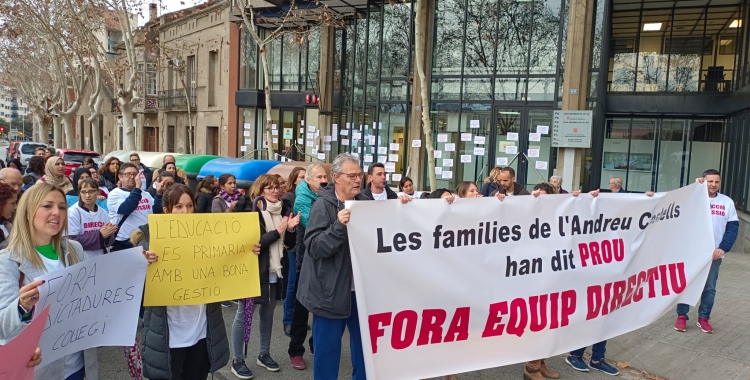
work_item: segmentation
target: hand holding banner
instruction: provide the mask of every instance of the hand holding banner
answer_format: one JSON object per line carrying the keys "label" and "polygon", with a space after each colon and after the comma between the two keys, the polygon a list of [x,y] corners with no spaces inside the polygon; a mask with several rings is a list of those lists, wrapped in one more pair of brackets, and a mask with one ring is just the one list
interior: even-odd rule
{"label": "hand holding banner", "polygon": [[47,319],[40,345],[43,355],[42,367],[68,355],[93,347],[108,346],[132,346],[135,339],[147,262],[140,248],[134,248],[88,259],[59,271],[48,273],[34,280],[47,280],[39,288],[40,297],[36,307],[40,309],[50,305],[50,315]]}
{"label": "hand holding banner", "polygon": [[27,367],[27,365],[36,351],[49,314],[50,308],[46,307],[43,311],[34,317],[29,325],[25,327],[21,333],[7,344],[0,347],[0,380],[34,380],[34,368]]}
{"label": "hand holding banner", "polygon": [[695,304],[701,294],[711,264],[714,241],[706,186],[694,185],[651,197],[641,194],[602,194],[595,198],[585,193],[577,197],[569,195],[513,196],[502,201],[492,198],[465,199],[452,204],[439,200],[420,200],[404,205],[396,201],[372,202],[346,202],[351,214],[348,231],[364,355],[368,379],[422,379],[551,357],[632,331],[655,321],[679,303]]}
{"label": "hand holding banner", "polygon": [[167,214],[149,215],[150,241],[149,249],[159,255],[159,261],[149,266],[146,278],[145,306],[194,305],[260,296],[259,272],[257,256],[253,252],[254,245],[260,241],[259,213],[222,213],[220,214]]}

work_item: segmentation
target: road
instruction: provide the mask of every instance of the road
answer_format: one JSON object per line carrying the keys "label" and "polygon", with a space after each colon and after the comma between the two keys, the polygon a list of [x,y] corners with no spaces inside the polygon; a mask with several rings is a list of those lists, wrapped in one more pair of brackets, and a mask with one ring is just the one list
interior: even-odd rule
{"label": "road", "polygon": [[[283,306],[279,304],[276,309],[274,317],[274,329],[271,344],[271,355],[281,366],[281,372],[272,373],[260,367],[255,364],[259,342],[258,343],[257,325],[254,326],[249,345],[247,362],[248,366],[255,375],[254,379],[263,380],[313,380],[312,357],[309,353],[304,356],[309,368],[303,371],[293,369],[288,361],[287,351],[289,340],[283,333],[281,323],[283,312]],[[99,349],[99,378],[106,380],[129,380],[125,358],[121,348],[106,347]],[[523,364],[501,367],[458,375],[458,380],[513,379],[522,379]],[[586,373],[577,372],[564,362],[564,356],[557,356],[547,360],[548,366],[554,370],[559,371],[562,379],[603,380],[613,377],[597,371]],[[346,333],[343,338],[344,346],[341,359],[339,379],[351,378],[351,360],[348,351],[348,337]],[[213,379],[223,380],[238,379],[232,374],[229,365],[213,375]],[[228,332],[236,311],[236,305],[223,309],[224,317]],[[619,378],[628,380],[643,379],[643,377],[624,370]]]}

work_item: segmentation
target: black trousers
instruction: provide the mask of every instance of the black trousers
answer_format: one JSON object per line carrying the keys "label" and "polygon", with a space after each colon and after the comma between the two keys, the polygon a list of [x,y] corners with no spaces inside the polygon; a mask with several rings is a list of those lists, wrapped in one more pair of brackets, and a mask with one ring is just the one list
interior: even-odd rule
{"label": "black trousers", "polygon": [[171,361],[170,365],[171,379],[150,379],[153,380],[207,380],[210,369],[210,364],[207,350],[206,339],[202,339],[192,346],[181,348],[169,348]]}
{"label": "black trousers", "polygon": [[[307,329],[309,316],[309,312],[304,305],[303,306],[295,296],[295,301],[290,330],[290,335],[291,339],[289,344],[288,353],[290,357],[303,356],[305,352],[304,343],[307,333]],[[309,343],[312,351],[313,344],[313,340],[311,335]],[[298,286],[296,291],[300,291]]]}

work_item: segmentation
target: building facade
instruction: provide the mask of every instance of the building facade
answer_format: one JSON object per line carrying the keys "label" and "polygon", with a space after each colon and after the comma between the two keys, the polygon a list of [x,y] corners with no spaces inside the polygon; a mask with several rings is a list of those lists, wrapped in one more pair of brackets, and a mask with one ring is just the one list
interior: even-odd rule
{"label": "building facade", "polygon": [[155,84],[158,88],[157,101],[158,114],[156,119],[143,117],[143,141],[153,140],[152,135],[157,138],[158,150],[182,153],[224,155],[229,155],[228,143],[229,83],[236,80],[237,73],[229,72],[230,53],[230,3],[223,0],[195,7],[178,13],[174,19],[163,16],[159,31],[159,54],[166,59],[157,66],[149,62],[143,62],[145,91],[147,95],[144,107],[151,110],[149,88]]}
{"label": "building facade", "polygon": [[[415,57],[415,14],[422,8],[414,1],[361,0],[347,3],[346,13],[355,8],[358,15],[332,30],[327,39],[315,31],[301,47],[286,39],[276,39],[268,51],[271,72],[272,116],[277,131],[272,142],[277,153],[309,160],[342,152],[358,153],[363,166],[379,161],[395,163],[389,184],[395,185],[399,174],[419,178],[418,187],[426,187],[424,149],[411,148],[411,141],[422,138],[418,114],[422,108],[414,66],[415,59],[424,59],[428,66],[433,143],[440,157],[436,159],[438,187],[454,188],[460,181],[481,181],[494,166],[514,166],[517,181],[529,187],[569,168],[574,183],[564,183],[564,188],[606,189],[610,177],[621,177],[626,191],[668,191],[691,182],[708,167],[726,171],[725,190],[747,209],[748,180],[746,170],[750,97],[748,66],[747,0],[654,1],[650,0],[436,0],[426,5],[427,57]],[[236,122],[231,124],[236,138],[233,154],[264,157],[264,107],[257,45],[243,36],[239,45],[239,82],[234,101],[238,108]],[[551,127],[555,110],[592,110],[594,115],[590,149],[553,148],[550,134],[540,133]],[[331,102],[330,125],[322,125],[322,103]],[[332,92],[321,87],[318,77],[331,72]],[[320,53],[332,44],[331,60]],[[339,2],[321,1],[334,9]]]}

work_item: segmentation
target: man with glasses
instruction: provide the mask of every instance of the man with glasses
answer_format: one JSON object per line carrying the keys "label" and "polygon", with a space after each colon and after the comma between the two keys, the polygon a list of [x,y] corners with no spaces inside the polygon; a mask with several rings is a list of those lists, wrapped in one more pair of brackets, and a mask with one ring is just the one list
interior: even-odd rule
{"label": "man with glasses", "polygon": [[21,190],[23,186],[23,179],[21,174],[19,170],[12,168],[4,168],[0,170],[0,182],[4,183],[12,187],[14,192],[17,194],[21,193]]}
{"label": "man with glasses", "polygon": [[309,214],[304,240],[307,257],[303,261],[297,288],[297,300],[313,314],[313,338],[315,342],[314,363],[314,378],[319,379],[338,379],[343,330],[348,327],[350,337],[350,346],[353,369],[351,380],[366,380],[358,313],[352,278],[351,260],[347,232],[347,227],[350,217],[350,210],[344,208],[344,202],[348,200],[370,200],[360,193],[363,174],[360,168],[358,159],[349,154],[340,154],[334,159],[331,169],[333,182],[320,189],[317,199],[313,204]]}
{"label": "man with glasses", "polygon": [[[109,194],[107,201],[108,210],[111,223],[118,226],[118,230],[115,243],[113,247],[112,251],[124,250],[133,247],[130,241],[130,234],[140,226],[148,223],[148,214],[151,214],[154,207],[160,207],[160,204],[156,205],[153,197],[147,192],[141,191],[141,180],[138,169],[132,163],[123,163],[120,167],[118,175],[121,186],[112,190]],[[161,194],[160,186],[156,191]]]}
{"label": "man with glasses", "polygon": [[142,191],[147,191],[151,187],[152,181],[152,174],[150,169],[141,163],[141,159],[136,152],[131,153],[129,158],[131,163],[139,170],[139,176],[141,181],[141,185],[140,187]]}

